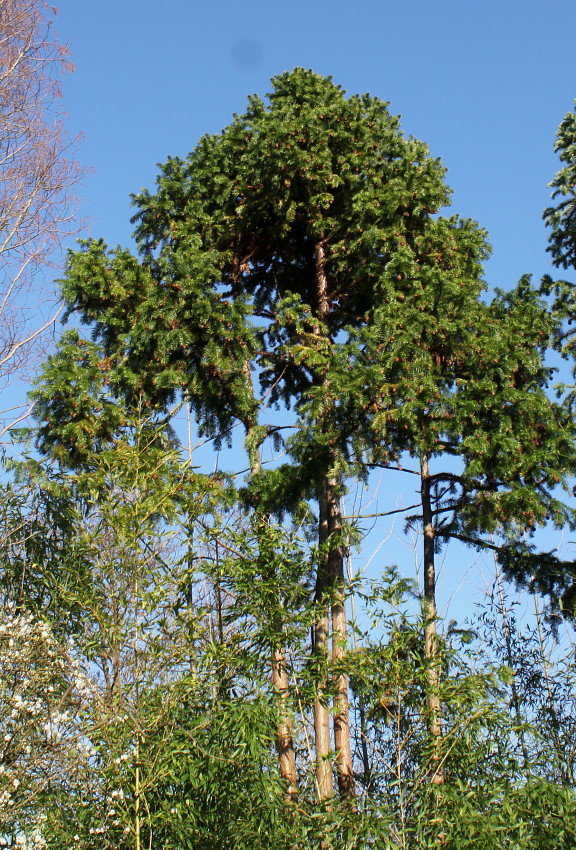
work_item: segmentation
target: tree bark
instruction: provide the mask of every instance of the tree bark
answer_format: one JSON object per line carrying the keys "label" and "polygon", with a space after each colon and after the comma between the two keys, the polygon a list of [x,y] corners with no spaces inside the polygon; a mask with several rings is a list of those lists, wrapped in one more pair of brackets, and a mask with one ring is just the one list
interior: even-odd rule
{"label": "tree bark", "polygon": [[280,774],[285,785],[287,795],[291,799],[295,798],[298,792],[296,767],[293,740],[293,732],[292,719],[288,710],[289,688],[289,683],[286,664],[286,657],[284,645],[274,650],[272,661],[272,680],[274,689],[278,696],[279,718],[276,729],[276,743],[279,761]]}
{"label": "tree bark", "polygon": [[[316,693],[314,700],[314,723],[316,762],[316,780],[318,797],[322,801],[330,799],[333,795],[330,726],[330,714],[327,694],[328,686],[327,670],[329,627],[327,593],[329,589],[330,579],[328,558],[325,554],[321,557],[318,567],[315,598],[317,609],[313,632],[313,655],[317,670]],[[326,544],[329,536],[328,504],[326,488],[319,494],[319,543],[320,547]]]}
{"label": "tree bark", "polygon": [[423,616],[424,620],[424,653],[426,666],[427,688],[427,724],[432,743],[432,752],[430,774],[430,781],[434,784],[444,784],[444,778],[441,754],[442,729],[441,724],[441,703],[439,695],[440,673],[436,619],[437,619],[435,561],[435,534],[431,498],[431,484],[429,470],[428,455],[424,454],[421,458],[421,490],[424,545],[424,556],[423,560],[424,582]]}

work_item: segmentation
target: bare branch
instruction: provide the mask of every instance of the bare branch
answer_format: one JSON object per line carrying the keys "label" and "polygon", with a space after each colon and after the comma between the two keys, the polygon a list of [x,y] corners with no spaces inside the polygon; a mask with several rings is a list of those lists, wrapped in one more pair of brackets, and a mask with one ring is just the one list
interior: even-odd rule
{"label": "bare branch", "polygon": [[32,354],[39,351],[39,342],[58,314],[55,304],[57,297],[46,271],[57,268],[62,262],[63,241],[79,229],[76,223],[77,205],[74,191],[83,170],[74,159],[77,142],[66,132],[58,106],[61,75],[72,70],[66,47],[59,44],[53,31],[54,9],[41,0],[2,0],[0,9],[0,388],[4,388],[16,377],[28,377],[24,368],[32,366]]}

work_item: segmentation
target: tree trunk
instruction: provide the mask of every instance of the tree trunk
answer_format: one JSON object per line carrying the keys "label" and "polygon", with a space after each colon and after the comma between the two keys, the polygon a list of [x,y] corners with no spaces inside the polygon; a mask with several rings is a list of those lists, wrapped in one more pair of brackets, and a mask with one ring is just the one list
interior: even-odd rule
{"label": "tree trunk", "polygon": [[441,703],[439,695],[440,673],[436,619],[437,615],[436,600],[435,553],[435,535],[430,490],[431,486],[428,461],[428,457],[425,453],[421,459],[421,490],[424,544],[424,592],[423,607],[424,629],[424,649],[427,683],[427,720],[428,730],[432,740],[432,752],[430,774],[430,781],[434,784],[443,784],[444,780],[441,752],[442,729],[441,724]]}
{"label": "tree trunk", "polygon": [[288,710],[289,688],[289,683],[286,665],[285,648],[282,646],[274,651],[272,661],[272,680],[274,689],[278,696],[279,719],[276,730],[276,742],[279,761],[280,774],[285,784],[287,796],[291,799],[295,798],[298,792],[293,737],[292,719]]}
{"label": "tree trunk", "polygon": [[[289,799],[294,799],[298,793],[296,765],[293,741],[293,728],[291,715],[288,709],[289,693],[289,682],[287,670],[285,649],[281,641],[273,650],[271,663],[273,688],[278,698],[279,717],[275,734],[279,763],[279,770]],[[256,422],[248,418],[244,423],[249,449],[250,472],[252,476],[258,474],[262,468],[260,450],[250,439]],[[252,378],[249,364],[244,362],[243,371],[247,383],[252,390]],[[274,633],[281,637],[281,623],[272,623],[272,628]]]}
{"label": "tree trunk", "polygon": [[[344,554],[341,541],[337,541],[329,550],[332,639],[332,660],[335,668],[334,687],[334,737],[339,793],[342,798],[350,798],[355,795],[350,736],[348,686],[348,675],[341,671],[346,652],[346,629],[347,625],[344,568]],[[326,483],[329,535],[340,537],[342,529],[340,503],[336,479],[328,478]]]}
{"label": "tree trunk", "polygon": [[[331,761],[330,716],[327,694],[328,686],[327,670],[329,625],[327,593],[330,585],[329,558],[323,553],[318,566],[315,599],[317,610],[313,633],[313,655],[317,670],[316,693],[314,700],[314,721],[316,764],[316,780],[318,797],[322,801],[330,799],[333,795],[332,765]],[[329,538],[328,502],[325,487],[319,498],[319,544],[322,548]]]}

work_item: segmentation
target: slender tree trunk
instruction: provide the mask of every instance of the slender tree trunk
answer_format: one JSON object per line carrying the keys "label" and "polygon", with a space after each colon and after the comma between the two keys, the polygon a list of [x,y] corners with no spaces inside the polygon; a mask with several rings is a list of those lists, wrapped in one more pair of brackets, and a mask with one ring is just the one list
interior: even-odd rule
{"label": "slender tree trunk", "polygon": [[314,706],[314,720],[317,764],[316,771],[318,794],[321,800],[329,799],[333,794],[330,729],[330,714],[327,692],[330,688],[327,669],[328,664],[329,608],[332,631],[332,662],[336,670],[332,686],[334,693],[334,742],[339,794],[343,799],[351,799],[355,793],[350,735],[348,685],[348,676],[340,670],[346,653],[346,616],[343,548],[340,541],[330,545],[331,539],[341,534],[341,516],[337,480],[328,476],[324,481],[319,500],[320,513],[319,536],[320,547],[329,550],[324,553],[319,565],[316,589],[316,601],[318,608],[314,629],[314,653],[318,669],[317,690]]}
{"label": "slender tree trunk", "polygon": [[441,760],[441,741],[442,737],[441,718],[441,703],[439,695],[440,675],[436,621],[437,616],[436,599],[436,587],[434,542],[435,535],[431,499],[428,457],[425,453],[421,459],[421,491],[424,540],[424,595],[423,606],[424,628],[424,652],[426,665],[427,687],[427,724],[433,747],[430,780],[433,784],[443,784],[444,778]]}
{"label": "slender tree trunk", "polygon": [[[344,564],[344,553],[341,540],[334,544],[329,551],[331,591],[332,659],[335,668],[334,689],[334,737],[339,793],[342,798],[351,798],[355,794],[350,736],[348,685],[348,675],[337,669],[342,667],[346,652],[346,633],[347,627]],[[329,531],[330,536],[336,535],[340,539],[342,528],[340,502],[336,480],[328,477],[326,484]]]}
{"label": "slender tree trunk", "polygon": [[280,774],[285,786],[286,793],[289,799],[295,799],[298,793],[296,764],[293,737],[293,723],[289,708],[289,700],[290,690],[287,666],[286,652],[282,637],[282,622],[273,619],[271,624],[273,633],[278,637],[278,645],[273,649],[271,662],[272,682],[274,690],[277,695],[277,703],[279,715],[275,734],[279,763]]}
{"label": "slender tree trunk", "polygon": [[293,736],[292,719],[288,710],[289,690],[289,683],[286,665],[286,657],[285,650],[282,646],[274,651],[272,661],[272,680],[275,691],[278,696],[278,704],[280,717],[276,729],[276,743],[279,760],[279,767],[281,776],[285,784],[287,794],[290,799],[295,798],[298,792]]}
{"label": "slender tree trunk", "polygon": [[[293,727],[292,720],[289,710],[289,682],[287,668],[285,648],[281,640],[278,645],[273,649],[271,663],[273,688],[278,698],[279,719],[277,724],[275,737],[279,761],[279,769],[289,799],[294,799],[298,793],[296,765],[293,738]],[[259,447],[253,444],[251,438],[256,422],[248,418],[244,423],[249,449],[249,459],[251,475],[256,475],[261,471],[262,465]],[[252,388],[252,379],[249,364],[244,362],[243,369],[247,384]],[[272,629],[280,639],[282,624],[272,622]]]}
{"label": "slender tree trunk", "polygon": [[[330,799],[333,795],[332,765],[331,760],[330,714],[327,694],[328,688],[327,672],[329,627],[327,594],[330,584],[329,559],[324,553],[318,566],[315,600],[317,609],[313,632],[313,654],[317,669],[316,693],[314,701],[314,728],[315,736],[317,793],[321,801]],[[319,545],[324,547],[329,537],[328,502],[325,487],[319,498]]]}
{"label": "slender tree trunk", "polygon": [[[357,712],[359,721],[360,743],[362,755],[363,775],[363,783],[366,793],[370,793],[372,782],[372,768],[368,748],[367,725],[365,702],[362,692],[358,690],[357,697]],[[351,617],[353,625],[353,641],[354,651],[358,650],[358,644],[356,632],[356,625],[357,621],[356,614],[354,596],[351,596]],[[352,575],[348,569],[345,575],[349,581]]]}
{"label": "slender tree trunk", "polygon": [[365,790],[368,794],[372,789],[372,770],[368,748],[366,713],[364,698],[361,692],[358,696],[358,712],[360,724],[360,739],[362,755],[363,775],[363,782]]}

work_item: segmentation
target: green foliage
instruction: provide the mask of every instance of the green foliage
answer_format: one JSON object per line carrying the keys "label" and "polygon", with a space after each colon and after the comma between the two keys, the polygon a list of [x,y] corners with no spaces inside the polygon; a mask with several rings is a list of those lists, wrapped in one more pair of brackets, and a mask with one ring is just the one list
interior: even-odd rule
{"label": "green foliage", "polygon": [[[483,297],[482,265],[489,252],[485,233],[475,222],[439,214],[449,200],[443,168],[420,141],[405,137],[384,102],[367,95],[349,97],[328,78],[297,68],[274,78],[266,101],[256,96],[220,135],[205,136],[186,159],[171,158],[161,168],[155,191],[135,196],[137,255],[92,239],[70,254],[62,290],[68,313],[90,329],[90,342],[75,329],[64,336],[33,391],[40,459],[27,459],[4,489],[2,586],[6,602],[48,619],[74,665],[76,709],[65,732],[71,758],[43,784],[33,806],[48,847],[129,847],[335,850],[377,848],[560,848],[574,845],[573,725],[568,712],[553,709],[555,695],[570,704],[575,672],[567,658],[555,680],[541,642],[520,641],[501,611],[484,618],[484,630],[450,628],[435,637],[434,654],[424,640],[436,616],[413,614],[418,589],[392,569],[371,589],[344,579],[344,558],[362,538],[355,518],[342,520],[340,502],[353,478],[367,481],[373,467],[401,469],[405,456],[426,464],[435,549],[454,537],[481,548],[494,533],[505,535],[499,556],[508,574],[572,612],[574,592],[571,565],[532,550],[530,536],[542,524],[573,525],[573,513],[559,498],[574,472],[573,425],[568,408],[548,397],[547,347],[567,313],[549,315],[527,277],[512,292]],[[311,728],[314,709],[333,700],[336,723],[346,680],[351,680],[356,800],[336,801],[319,792]],[[192,407],[196,432],[220,445],[241,425],[247,461],[240,475],[199,474],[179,445],[170,420],[181,402]],[[279,777],[280,727],[288,727],[298,775],[296,794]],[[336,618],[349,598],[363,596],[363,610],[350,647]],[[318,634],[329,604],[332,608],[332,651],[309,651],[310,628]],[[552,222],[559,232],[572,219],[567,201]],[[421,533],[425,508],[423,503],[406,522]],[[284,460],[262,467],[269,442]],[[442,731],[433,741],[430,729],[438,719]],[[14,819],[13,836],[26,828]]]}
{"label": "green foliage", "polygon": [[34,617],[48,618],[51,631],[62,637],[76,632],[81,628],[82,606],[78,603],[77,592],[89,579],[84,547],[75,535],[75,526],[78,514],[77,494],[36,460],[29,458],[20,462],[4,461],[2,465],[3,481],[1,488],[0,531],[2,546],[0,585],[3,603]]}
{"label": "green foliage", "polygon": [[[121,249],[109,253],[102,242],[91,242],[70,256],[63,292],[69,310],[90,326],[100,352],[94,367],[105,371],[111,392],[134,404],[143,402],[164,407],[181,391],[194,403],[201,431],[221,438],[238,419],[253,435],[258,405],[242,364],[257,370],[269,404],[295,402],[305,422],[324,424],[314,429],[314,444],[347,456],[362,377],[349,374],[364,341],[351,336],[351,330],[374,326],[376,335],[393,336],[393,321],[381,314],[387,305],[402,305],[402,321],[413,342],[427,323],[438,322],[441,343],[447,348],[448,316],[441,316],[438,300],[450,280],[452,308],[457,311],[464,284],[472,299],[480,293],[480,261],[488,254],[483,233],[471,222],[432,217],[449,200],[442,167],[419,141],[405,138],[383,102],[368,96],[347,97],[331,80],[301,69],[274,78],[268,104],[253,96],[246,111],[218,136],[205,137],[185,161],[172,158],[162,167],[155,195],[145,192],[135,198],[138,242],[142,263]],[[320,298],[317,275],[321,251],[328,289]],[[62,428],[64,409],[50,417],[50,435]],[[54,397],[53,377],[38,397]],[[56,367],[60,376],[71,369],[61,360]]]}
{"label": "green foliage", "polygon": [[554,149],[559,155],[560,161],[565,163],[549,185],[553,189],[552,199],[561,198],[556,206],[547,208],[543,216],[546,224],[551,230],[548,249],[552,255],[554,264],[565,269],[575,266],[576,258],[576,112],[572,111],[566,114],[558,129]]}

